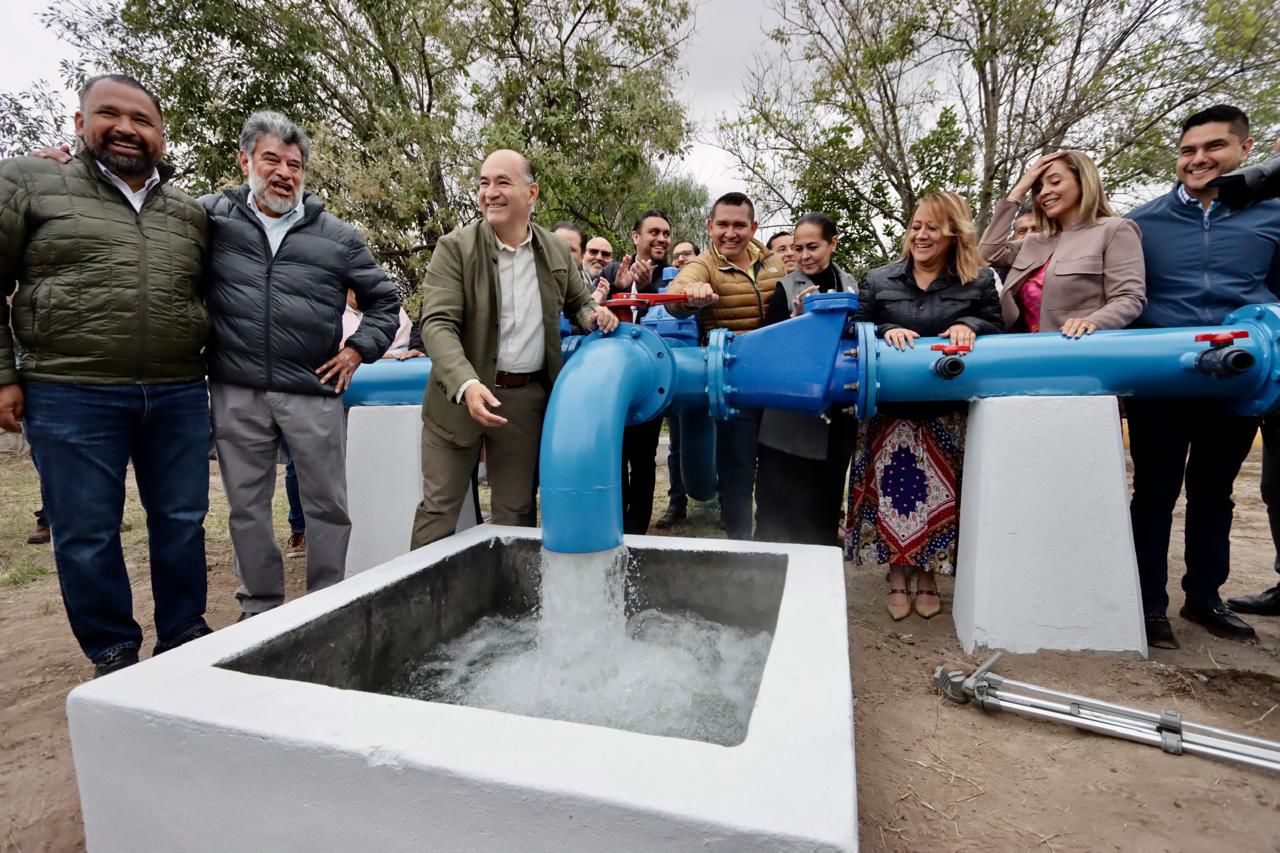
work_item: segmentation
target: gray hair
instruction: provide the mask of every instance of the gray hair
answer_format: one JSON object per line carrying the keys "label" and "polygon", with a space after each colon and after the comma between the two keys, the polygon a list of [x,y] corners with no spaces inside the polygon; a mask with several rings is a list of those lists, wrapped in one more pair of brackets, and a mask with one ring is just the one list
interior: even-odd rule
{"label": "gray hair", "polygon": [[285,144],[298,146],[302,155],[303,166],[306,166],[310,153],[310,142],[306,133],[295,123],[282,114],[274,111],[262,111],[252,114],[245,123],[239,141],[239,147],[251,158],[257,143],[262,137],[275,136]]}

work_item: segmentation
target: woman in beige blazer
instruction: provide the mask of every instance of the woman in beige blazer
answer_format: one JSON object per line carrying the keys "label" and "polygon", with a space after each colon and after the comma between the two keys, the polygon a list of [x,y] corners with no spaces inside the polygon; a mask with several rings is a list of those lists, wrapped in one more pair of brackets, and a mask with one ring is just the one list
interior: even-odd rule
{"label": "woman in beige blazer", "polygon": [[[1004,277],[1001,305],[1005,323],[1013,332],[1059,332],[1074,339],[1099,329],[1123,329],[1139,316],[1145,304],[1145,269],[1139,228],[1134,222],[1116,216],[1107,202],[1096,165],[1079,151],[1061,151],[1041,157],[998,204],[980,243],[980,252]],[[1030,190],[1040,231],[1017,242],[1008,236],[1020,205]]]}

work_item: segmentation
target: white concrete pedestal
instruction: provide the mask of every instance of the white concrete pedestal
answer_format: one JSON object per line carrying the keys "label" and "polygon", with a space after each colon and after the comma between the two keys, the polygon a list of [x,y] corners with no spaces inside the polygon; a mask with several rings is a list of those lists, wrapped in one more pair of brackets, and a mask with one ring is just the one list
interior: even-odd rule
{"label": "white concrete pedestal", "polygon": [[1136,563],[1128,510],[1129,496],[1118,407],[1115,397],[1010,397],[979,400],[970,406],[963,475],[957,572],[953,611],[957,634],[966,652],[996,648],[1025,654],[1041,649],[1147,652]]}
{"label": "white concrete pedestal", "polygon": [[[348,505],[352,528],[346,563],[346,578],[409,552],[415,510],[422,498],[421,455],[422,409],[418,406],[356,406],[349,409],[347,425],[347,464]],[[464,501],[456,531],[464,530],[479,524],[479,510],[474,501]]]}

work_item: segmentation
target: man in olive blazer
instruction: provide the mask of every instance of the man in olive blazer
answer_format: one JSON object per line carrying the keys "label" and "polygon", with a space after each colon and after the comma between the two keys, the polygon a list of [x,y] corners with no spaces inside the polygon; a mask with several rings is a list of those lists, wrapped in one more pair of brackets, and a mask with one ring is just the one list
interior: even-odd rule
{"label": "man in olive blazer", "polygon": [[483,220],[447,235],[437,245],[426,273],[421,317],[424,339],[434,365],[424,400],[422,450],[423,499],[416,513],[411,547],[418,548],[452,534],[483,440],[492,495],[492,522],[499,524],[525,524],[532,507],[542,422],[549,390],[561,365],[559,317],[562,310],[584,328],[611,331],[617,322],[610,312],[594,304],[564,241],[529,220],[539,190],[528,161],[520,152],[500,150],[489,155],[481,169],[478,198]]}

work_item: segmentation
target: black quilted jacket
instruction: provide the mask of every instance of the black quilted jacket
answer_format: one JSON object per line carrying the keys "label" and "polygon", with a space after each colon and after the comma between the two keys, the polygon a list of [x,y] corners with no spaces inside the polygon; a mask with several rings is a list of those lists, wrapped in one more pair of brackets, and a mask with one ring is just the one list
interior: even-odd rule
{"label": "black quilted jacket", "polygon": [[311,193],[304,196],[304,216],[288,231],[273,258],[263,225],[248,204],[248,186],[201,198],[209,214],[208,306],[214,324],[207,356],[210,380],[265,390],[310,394],[332,394],[334,384],[322,385],[313,371],[338,352],[347,289],[353,289],[364,315],[359,328],[347,341],[367,363],[379,359],[389,346],[399,326],[399,299],[395,286],[374,261],[356,228],[325,212],[323,202]]}
{"label": "black quilted jacket", "polygon": [[[162,183],[151,191],[137,214],[121,192],[108,181],[86,151],[65,166],[49,159],[22,157],[0,161],[0,385],[27,379],[55,382],[97,384],[187,382],[205,375],[201,352],[210,324],[200,293],[202,257],[206,244],[206,214],[196,201],[166,183],[172,171],[161,165]],[[23,351],[20,369],[15,366],[15,336]],[[5,298],[14,293],[11,312]]]}

